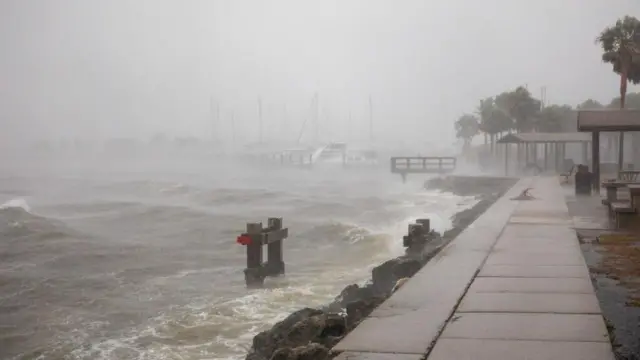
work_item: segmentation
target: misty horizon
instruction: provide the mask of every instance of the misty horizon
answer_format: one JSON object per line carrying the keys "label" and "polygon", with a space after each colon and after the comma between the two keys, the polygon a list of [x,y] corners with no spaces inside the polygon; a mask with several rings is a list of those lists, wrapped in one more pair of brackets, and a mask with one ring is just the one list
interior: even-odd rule
{"label": "misty horizon", "polygon": [[[601,49],[594,41],[600,31],[624,15],[640,13],[640,2],[629,0],[616,2],[616,6],[595,1],[487,2],[455,1],[444,4],[422,1],[387,2],[381,1],[197,1],[185,2],[155,1],[54,1],[13,0],[0,3],[0,79],[0,116],[3,126],[3,143],[61,139],[151,138],[161,133],[171,137],[230,138],[235,129],[237,141],[247,143],[259,141],[259,105],[262,101],[263,140],[295,141],[313,139],[313,96],[318,93],[318,137],[325,141],[369,141],[369,121],[372,114],[374,140],[450,144],[455,141],[453,123],[462,113],[474,111],[480,99],[525,84],[536,97],[545,86],[547,103],[576,105],[588,98],[607,103],[619,93],[619,79],[601,59]],[[630,85],[629,92],[640,89]]]}

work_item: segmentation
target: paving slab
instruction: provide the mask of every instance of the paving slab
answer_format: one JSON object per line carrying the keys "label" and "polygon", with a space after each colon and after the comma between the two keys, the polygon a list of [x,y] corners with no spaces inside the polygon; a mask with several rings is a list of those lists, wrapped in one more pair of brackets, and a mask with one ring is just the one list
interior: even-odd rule
{"label": "paving slab", "polygon": [[432,306],[428,308],[412,311],[406,311],[383,317],[368,317],[362,322],[339,343],[332,350],[339,351],[397,353],[424,354],[443,327],[450,315],[451,306],[441,307]]}
{"label": "paving slab", "polygon": [[409,354],[387,353],[377,353],[355,352],[343,352],[334,358],[337,360],[420,360],[423,356],[419,354]]}
{"label": "paving slab", "polygon": [[468,293],[464,298],[458,308],[458,313],[473,312],[516,313],[535,313],[578,314],[601,314],[597,297],[593,294],[541,293]]}
{"label": "paving slab", "polygon": [[580,249],[579,244],[569,243],[567,242],[561,243],[550,241],[527,242],[527,241],[513,241],[509,242],[500,242],[495,245],[492,251],[493,254],[502,252],[525,253],[548,253],[552,248],[554,253],[575,253]]}
{"label": "paving slab", "polygon": [[564,238],[575,239],[576,236],[574,231],[570,227],[562,225],[558,225],[538,224],[534,225],[530,224],[508,224],[503,231],[503,236],[514,238],[547,238],[551,237],[555,239],[560,239]]}
{"label": "paving slab", "polygon": [[559,225],[565,225],[570,226],[574,224],[571,219],[558,218],[550,216],[546,218],[525,216],[514,216],[510,218],[509,223],[514,224],[536,224]]}
{"label": "paving slab", "polygon": [[607,330],[601,315],[581,314],[534,314],[512,313],[459,313],[447,325],[439,339],[456,338],[481,339],[522,340],[561,341],[609,342]]}
{"label": "paving slab", "polygon": [[498,277],[477,277],[472,284],[468,291],[467,296],[471,293],[561,293],[584,294],[594,294],[593,286],[590,280],[585,278],[520,278]]}
{"label": "paving slab", "polygon": [[577,251],[573,252],[555,253],[548,250],[547,252],[535,252],[531,253],[519,252],[503,252],[505,251],[490,254],[486,261],[486,265],[584,265],[585,263],[584,259],[581,253]]}
{"label": "paving slab", "polygon": [[480,277],[519,277],[542,278],[546,277],[551,278],[582,278],[589,279],[590,277],[586,266],[566,266],[568,265],[550,266],[520,265],[485,265],[480,271],[478,275]]}
{"label": "paving slab", "polygon": [[505,235],[501,236],[496,245],[502,246],[511,243],[518,245],[522,245],[529,244],[534,245],[539,244],[547,247],[547,251],[551,253],[554,249],[554,246],[573,245],[575,248],[579,248],[579,242],[574,233],[571,237],[563,237],[545,236],[543,235],[536,237],[508,236]]}
{"label": "paving slab", "polygon": [[484,339],[480,340],[474,339],[440,339],[428,357],[429,360],[498,360],[502,359],[511,360],[614,360],[614,358],[610,344],[603,342],[562,342],[548,341],[492,340]]}
{"label": "paving slab", "polygon": [[440,262],[432,264],[427,271],[421,271],[415,275],[408,281],[391,297],[373,311],[372,317],[394,314],[406,310],[412,310],[444,303],[450,306],[452,302],[456,303],[471,282],[475,274],[486,257],[486,253],[476,252],[460,252],[448,257],[443,257]]}

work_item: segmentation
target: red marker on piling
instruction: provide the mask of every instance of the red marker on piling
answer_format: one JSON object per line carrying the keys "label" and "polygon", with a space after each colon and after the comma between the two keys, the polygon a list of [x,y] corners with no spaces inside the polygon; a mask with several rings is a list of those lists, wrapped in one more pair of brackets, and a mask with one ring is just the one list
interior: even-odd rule
{"label": "red marker on piling", "polygon": [[248,246],[246,245],[250,245],[252,242],[251,237],[250,237],[246,235],[240,235],[242,236],[238,236],[236,241],[237,241],[238,244]]}

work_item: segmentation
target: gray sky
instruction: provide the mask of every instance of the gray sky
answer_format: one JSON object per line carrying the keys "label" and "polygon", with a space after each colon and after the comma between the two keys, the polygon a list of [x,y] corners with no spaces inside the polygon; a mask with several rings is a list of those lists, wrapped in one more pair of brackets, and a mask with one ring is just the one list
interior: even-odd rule
{"label": "gray sky", "polygon": [[[364,139],[368,136],[368,95],[373,97],[375,137],[380,140],[406,138],[412,141],[453,142],[453,121],[464,112],[472,111],[481,97],[490,96],[525,83],[535,95],[546,85],[548,102],[574,104],[591,97],[606,103],[618,93],[619,79],[600,59],[600,50],[594,41],[600,30],[625,14],[640,16],[640,0],[543,0],[531,1],[509,0],[388,1],[372,0],[212,0],[208,1],[122,0],[0,0],[0,117],[3,140],[45,137],[151,136],[155,132],[206,137],[211,133],[210,96],[222,107],[219,131],[230,135],[230,113],[235,112],[238,139],[257,140],[257,98],[263,97],[266,139],[278,131],[295,141],[304,118],[308,116],[314,91],[320,93],[321,135],[327,140],[361,132]],[[280,121],[286,105],[288,124]],[[346,120],[351,110],[353,119],[350,131]]]}

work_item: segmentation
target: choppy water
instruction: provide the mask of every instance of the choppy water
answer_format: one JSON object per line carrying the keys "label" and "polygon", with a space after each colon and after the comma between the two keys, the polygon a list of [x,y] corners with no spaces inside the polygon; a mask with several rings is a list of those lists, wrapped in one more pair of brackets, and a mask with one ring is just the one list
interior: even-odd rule
{"label": "choppy water", "polygon": [[[17,359],[238,359],[244,357],[253,336],[299,307],[320,305],[332,299],[347,284],[367,280],[371,267],[402,252],[401,238],[409,221],[419,217],[430,217],[435,228],[442,231],[449,226],[448,216],[474,203],[473,199],[421,190],[420,181],[403,184],[384,167],[377,169],[277,169],[212,163],[207,160],[143,162],[119,160],[76,164],[49,162],[3,168],[0,177],[0,358]],[[271,281],[264,290],[246,290],[243,277],[245,250],[234,242],[247,221],[265,220],[270,216],[282,216],[291,234],[285,245],[286,277]]]}

